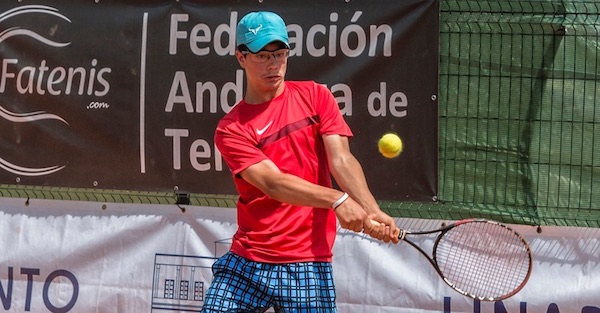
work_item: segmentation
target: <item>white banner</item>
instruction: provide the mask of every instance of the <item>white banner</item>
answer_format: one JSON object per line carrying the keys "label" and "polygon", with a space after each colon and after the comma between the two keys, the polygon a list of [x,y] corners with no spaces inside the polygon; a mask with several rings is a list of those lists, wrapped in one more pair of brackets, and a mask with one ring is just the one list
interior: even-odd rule
{"label": "white banner", "polygon": [[[82,313],[105,312],[199,312],[205,292],[212,279],[210,268],[215,259],[227,251],[236,226],[234,209],[186,206],[185,212],[175,205],[147,205],[45,200],[8,198],[0,198],[0,231],[2,251],[0,258],[0,312],[71,312]],[[364,313],[392,312],[495,313],[554,313],[563,312],[600,313],[600,229],[585,228],[543,227],[540,234],[535,227],[512,225],[529,240],[534,252],[534,268],[532,276],[523,290],[510,299],[494,303],[475,301],[460,295],[446,286],[423,256],[407,244],[391,245],[374,241],[365,236],[340,229],[334,250],[334,266],[339,312]],[[398,226],[411,229],[439,227],[441,221],[408,219],[398,219]],[[419,244],[432,245],[427,239]]]}

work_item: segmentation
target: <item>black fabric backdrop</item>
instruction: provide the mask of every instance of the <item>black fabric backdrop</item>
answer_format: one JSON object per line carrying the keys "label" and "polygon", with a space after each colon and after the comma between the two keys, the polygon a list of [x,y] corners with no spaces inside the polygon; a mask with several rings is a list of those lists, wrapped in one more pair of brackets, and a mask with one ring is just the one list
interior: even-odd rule
{"label": "black fabric backdrop", "polygon": [[[234,58],[235,24],[245,13],[255,10],[271,10],[279,13],[288,25],[292,50],[288,66],[287,80],[313,80],[327,85],[338,99],[341,109],[354,132],[350,147],[362,164],[373,192],[378,199],[429,201],[437,194],[437,113],[439,6],[437,1],[316,1],[150,1],[75,1],[54,0],[23,3],[8,1],[0,3],[0,183],[42,186],[158,191],[178,190],[195,193],[235,194],[230,174],[213,145],[215,123],[243,96],[244,75]],[[397,159],[384,159],[377,151],[377,139],[387,131],[397,132],[404,140],[405,150]]]}

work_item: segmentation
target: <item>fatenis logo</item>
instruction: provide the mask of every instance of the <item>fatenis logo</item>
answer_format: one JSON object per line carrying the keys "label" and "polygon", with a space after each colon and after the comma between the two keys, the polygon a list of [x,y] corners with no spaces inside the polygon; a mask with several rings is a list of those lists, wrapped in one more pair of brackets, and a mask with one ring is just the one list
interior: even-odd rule
{"label": "fatenis logo", "polygon": [[[0,14],[0,23],[8,19],[24,14],[38,14],[53,15],[66,21],[71,22],[68,18],[59,13],[57,9],[51,7],[39,5],[28,5],[12,9]],[[19,27],[14,27],[4,30],[0,34],[0,43],[13,36],[28,36],[47,45],[55,47],[63,47],[68,46],[71,42],[65,43],[56,42],[45,37],[33,31]]]}
{"label": "fatenis logo", "polygon": [[[39,42],[51,47],[61,48],[68,46],[71,42],[58,42],[48,38],[41,34],[23,27],[16,26],[5,29],[0,32],[0,45],[4,45],[8,41],[17,37],[28,37]],[[59,116],[43,111],[38,111],[22,113],[13,112],[4,107],[0,104],[0,120],[5,120],[14,123],[32,123],[44,120],[55,120],[68,125],[67,121]],[[49,15],[70,22],[67,17],[59,13],[57,9],[48,6],[36,5],[26,5],[6,11],[0,14],[0,23],[13,19],[24,14]],[[20,166],[3,159],[0,155],[0,168],[17,175],[28,176],[39,176],[51,174],[65,168],[65,165],[56,165],[36,168]],[[15,74],[3,69],[2,78],[0,82],[2,93],[6,85],[6,79],[15,78]],[[4,65],[18,62],[15,60],[2,60]]]}
{"label": "fatenis logo", "polygon": [[[41,120],[50,119],[58,120],[68,125],[66,121],[58,116],[41,111],[23,114],[19,114],[11,112],[5,109],[0,104],[0,118],[16,123],[27,123]],[[31,168],[19,166],[9,162],[0,157],[0,168],[17,175],[30,176],[38,176],[47,175],[58,171],[64,168],[66,166],[58,166],[58,165],[40,168]]]}

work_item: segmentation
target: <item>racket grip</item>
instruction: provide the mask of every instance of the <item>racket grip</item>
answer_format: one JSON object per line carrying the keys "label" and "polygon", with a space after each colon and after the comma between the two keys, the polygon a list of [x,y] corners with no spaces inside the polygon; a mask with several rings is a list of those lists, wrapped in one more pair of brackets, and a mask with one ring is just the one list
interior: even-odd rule
{"label": "racket grip", "polygon": [[[399,228],[396,228],[396,229],[392,235],[395,236],[396,236],[400,239],[398,240],[404,240],[405,237],[407,233],[407,231]],[[370,220],[371,223],[375,226],[379,226],[382,224],[374,220]]]}

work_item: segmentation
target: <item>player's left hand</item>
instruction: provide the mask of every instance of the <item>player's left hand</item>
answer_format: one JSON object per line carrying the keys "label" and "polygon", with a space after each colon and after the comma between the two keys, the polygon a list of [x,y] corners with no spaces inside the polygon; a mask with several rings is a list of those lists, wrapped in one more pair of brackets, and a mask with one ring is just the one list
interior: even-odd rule
{"label": "player's left hand", "polygon": [[368,219],[364,221],[363,225],[364,229],[363,232],[368,235],[379,240],[381,240],[387,243],[391,242],[395,244],[399,242],[398,236],[400,229],[396,226],[393,218],[381,211],[380,213],[376,214],[370,215]]}

